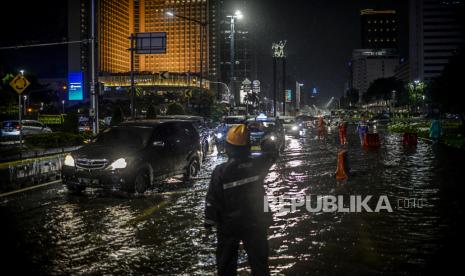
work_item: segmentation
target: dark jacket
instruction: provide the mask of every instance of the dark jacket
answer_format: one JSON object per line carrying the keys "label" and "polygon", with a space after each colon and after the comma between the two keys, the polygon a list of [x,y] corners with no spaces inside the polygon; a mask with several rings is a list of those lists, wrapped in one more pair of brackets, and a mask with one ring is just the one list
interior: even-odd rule
{"label": "dark jacket", "polygon": [[264,212],[265,190],[263,186],[264,180],[275,159],[265,156],[255,158],[235,159],[233,158],[222,164],[216,167],[212,175],[206,199],[206,207],[205,211],[206,225],[216,225],[219,232],[230,233],[241,232],[248,229],[256,227],[267,227],[271,224],[272,216],[270,212]]}

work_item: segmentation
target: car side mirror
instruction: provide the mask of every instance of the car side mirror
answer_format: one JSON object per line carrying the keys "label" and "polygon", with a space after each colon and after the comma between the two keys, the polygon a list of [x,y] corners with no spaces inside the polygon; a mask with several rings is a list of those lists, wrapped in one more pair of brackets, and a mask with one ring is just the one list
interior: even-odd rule
{"label": "car side mirror", "polygon": [[165,145],[166,144],[162,141],[154,141],[152,145],[156,147],[164,147]]}

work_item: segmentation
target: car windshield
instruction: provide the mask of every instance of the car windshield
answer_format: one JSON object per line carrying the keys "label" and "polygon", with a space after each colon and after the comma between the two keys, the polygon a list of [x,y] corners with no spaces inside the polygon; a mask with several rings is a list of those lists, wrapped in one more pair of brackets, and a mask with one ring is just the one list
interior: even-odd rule
{"label": "car windshield", "polygon": [[124,126],[120,127],[113,127],[105,131],[100,135],[93,141],[97,144],[108,145],[124,145],[132,147],[142,148],[146,146],[151,135],[153,131],[153,127],[131,126]]}
{"label": "car windshield", "polygon": [[285,124],[295,124],[295,119],[284,119],[283,122]]}
{"label": "car windshield", "polygon": [[225,118],[225,123],[228,124],[239,124],[243,123],[244,119],[243,121],[243,118],[233,118],[229,117],[231,118]]}
{"label": "car windshield", "polygon": [[18,122],[14,121],[7,121],[2,123],[2,128],[16,128],[14,127],[18,126]]}

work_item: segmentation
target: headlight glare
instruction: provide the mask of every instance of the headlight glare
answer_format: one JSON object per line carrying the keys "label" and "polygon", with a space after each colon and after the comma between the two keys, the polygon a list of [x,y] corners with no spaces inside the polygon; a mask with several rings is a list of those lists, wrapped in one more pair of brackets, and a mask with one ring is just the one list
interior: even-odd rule
{"label": "headlight glare", "polygon": [[292,129],[293,131],[298,130],[298,126],[294,125],[293,127],[292,125]]}
{"label": "headlight glare", "polygon": [[124,158],[120,158],[118,159],[112,163],[109,167],[109,169],[113,170],[118,169],[123,169],[127,167],[127,163],[125,159]]}
{"label": "headlight glare", "polygon": [[220,139],[224,136],[223,135],[220,131],[219,133],[216,133],[215,136],[219,139]]}
{"label": "headlight glare", "polygon": [[69,154],[67,155],[66,156],[64,161],[64,165],[67,166],[73,167],[75,166],[75,162],[73,157]]}

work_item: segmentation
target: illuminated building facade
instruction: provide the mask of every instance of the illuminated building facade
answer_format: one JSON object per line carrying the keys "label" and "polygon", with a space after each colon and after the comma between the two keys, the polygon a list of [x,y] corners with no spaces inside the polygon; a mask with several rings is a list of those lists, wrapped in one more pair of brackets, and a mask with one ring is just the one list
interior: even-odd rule
{"label": "illuminated building facade", "polygon": [[128,50],[130,47],[130,42],[129,38],[134,29],[134,1],[128,0],[100,0],[98,10],[98,24],[97,22],[99,68],[101,72],[110,73],[130,72],[130,54]]}
{"label": "illuminated building facade", "polygon": [[367,49],[398,49],[398,22],[397,15],[395,10],[383,10],[365,9],[360,11],[361,17],[361,28],[362,48]]}
{"label": "illuminated building facade", "polygon": [[[209,22],[214,23],[216,7],[214,1],[208,0],[100,0],[98,25],[99,43],[99,70],[104,75],[118,73],[125,73],[130,71],[130,38],[131,33],[148,32],[167,32],[166,54],[155,54],[135,55],[134,63],[136,72],[152,73],[157,74],[164,71],[176,74],[185,74],[188,78],[192,75],[200,75],[200,60],[203,55],[203,78],[216,74],[216,67],[210,65],[216,61],[215,53],[216,45],[215,37],[211,35],[215,30],[215,24],[208,24],[203,27],[197,22]],[[174,16],[168,16],[166,12],[171,12],[177,15],[189,18],[188,20]],[[201,27],[203,31],[203,43],[201,43]]]}

